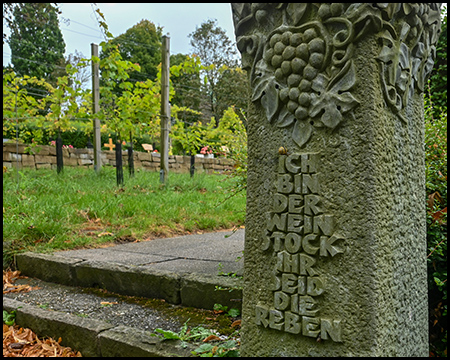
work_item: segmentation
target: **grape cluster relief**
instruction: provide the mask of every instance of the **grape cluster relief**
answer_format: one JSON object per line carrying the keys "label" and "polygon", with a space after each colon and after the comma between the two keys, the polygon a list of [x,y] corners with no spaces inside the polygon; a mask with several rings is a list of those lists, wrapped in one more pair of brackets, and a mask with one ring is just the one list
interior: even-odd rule
{"label": "grape cluster relief", "polygon": [[252,90],[252,101],[261,103],[265,110],[268,121],[279,127],[292,129],[292,138],[299,147],[303,147],[310,139],[316,129],[324,128],[334,130],[346,119],[351,118],[352,110],[360,103],[352,92],[357,80],[353,58],[355,43],[368,33],[375,33],[379,46],[378,62],[383,94],[387,105],[404,121],[403,111],[415,87],[422,91],[425,80],[432,68],[435,45],[439,34],[439,7],[435,4],[411,4],[321,3],[232,3],[238,50],[242,53],[243,68],[249,71]]}

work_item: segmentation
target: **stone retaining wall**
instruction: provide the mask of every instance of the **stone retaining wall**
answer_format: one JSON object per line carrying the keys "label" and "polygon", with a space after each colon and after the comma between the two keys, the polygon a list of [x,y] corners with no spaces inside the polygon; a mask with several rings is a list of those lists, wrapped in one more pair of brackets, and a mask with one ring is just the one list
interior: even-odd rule
{"label": "stone retaining wall", "polygon": [[[44,145],[37,146],[33,150],[35,154],[27,154],[24,149],[30,145],[18,144],[18,152],[16,143],[3,143],[3,166],[10,168],[18,166],[20,168],[56,168],[56,147]],[[93,149],[63,149],[63,162],[64,166],[83,166],[89,168],[94,167],[94,156]],[[233,160],[225,158],[210,158],[196,157],[195,162],[195,168],[196,172],[203,172],[210,173],[217,172],[222,173],[233,169]],[[134,169],[142,169],[152,171],[160,171],[160,154],[133,151]],[[190,156],[181,156],[175,155],[169,157],[169,169],[176,173],[185,173],[189,172],[190,164]],[[102,166],[116,166],[115,151],[101,151],[101,156]],[[122,151],[123,165],[124,167],[128,166],[128,151]]]}

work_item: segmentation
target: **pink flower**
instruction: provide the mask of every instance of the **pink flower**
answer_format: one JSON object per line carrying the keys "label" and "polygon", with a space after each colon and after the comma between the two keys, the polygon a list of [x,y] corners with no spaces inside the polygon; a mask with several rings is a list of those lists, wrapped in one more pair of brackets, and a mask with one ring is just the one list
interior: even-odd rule
{"label": "pink flower", "polygon": [[209,150],[209,146],[206,146],[202,148],[200,152],[200,153],[205,155],[206,154],[211,154],[212,152],[212,150]]}

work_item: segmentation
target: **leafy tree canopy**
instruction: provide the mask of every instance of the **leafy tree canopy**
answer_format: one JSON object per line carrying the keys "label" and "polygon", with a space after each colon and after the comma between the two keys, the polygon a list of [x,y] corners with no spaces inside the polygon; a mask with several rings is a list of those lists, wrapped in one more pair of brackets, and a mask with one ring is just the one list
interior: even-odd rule
{"label": "leafy tree canopy", "polygon": [[56,78],[65,73],[65,61],[64,57],[65,47],[65,43],[59,25],[58,15],[59,9],[50,3],[18,3],[12,9],[13,18],[10,23],[11,34],[8,40],[11,50],[11,60],[15,72],[24,75],[34,76],[45,79],[52,85],[56,85]]}
{"label": "leafy tree canopy", "polygon": [[224,30],[217,25],[217,19],[211,20],[211,19],[202,23],[200,27],[196,27],[196,30],[188,35],[191,39],[190,43],[193,49],[193,53],[199,56],[203,65],[207,66],[214,65],[219,69],[222,65],[231,66],[236,65],[236,61],[232,58],[237,54],[236,49]]}
{"label": "leafy tree canopy", "polygon": [[[119,52],[123,60],[129,61],[140,65],[141,71],[132,71],[129,78],[144,81],[148,79],[155,81],[157,76],[158,70],[157,68],[161,61],[161,52],[162,28],[147,20],[142,20],[122,34],[116,37],[112,41],[113,44],[118,45]],[[104,58],[108,55],[102,50],[100,58]]]}
{"label": "leafy tree canopy", "polygon": [[220,114],[217,107],[216,86],[220,78],[222,69],[229,67],[234,68],[237,64],[235,57],[237,53],[234,45],[227,35],[225,31],[217,25],[217,19],[204,21],[194,32],[188,35],[191,39],[190,43],[193,49],[193,53],[200,58],[202,63],[206,68],[204,72],[205,79],[204,84],[204,103],[201,110],[207,118],[214,116],[218,121]]}
{"label": "leafy tree canopy", "polygon": [[224,69],[220,74],[220,77],[216,86],[216,102],[217,100],[216,111],[221,119],[225,111],[230,107],[234,107],[238,110],[243,110],[241,111],[237,111],[237,115],[246,128],[246,120],[242,112],[246,113],[250,96],[250,92],[249,81],[246,72],[239,67]]}
{"label": "leafy tree canopy", "polygon": [[[179,107],[185,107],[199,111],[200,105],[200,71],[197,72],[188,73],[184,72],[178,76],[172,76],[171,79],[172,85],[175,91],[174,95],[170,103]],[[181,65],[190,59],[189,55],[178,53],[170,56],[170,65],[172,66]],[[184,112],[180,111],[180,117],[185,121],[192,123],[200,120],[200,115],[189,112]]]}

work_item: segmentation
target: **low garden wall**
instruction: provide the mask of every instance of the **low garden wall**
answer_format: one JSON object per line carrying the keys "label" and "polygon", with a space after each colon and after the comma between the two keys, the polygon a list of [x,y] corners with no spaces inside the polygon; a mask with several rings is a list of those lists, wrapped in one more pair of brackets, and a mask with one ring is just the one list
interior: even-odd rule
{"label": "low garden wall", "polygon": [[[37,146],[33,149],[34,155],[24,150],[30,145],[18,144],[18,152],[16,143],[3,143],[3,165],[10,169],[17,166],[20,168],[52,168],[56,169],[56,147],[52,146],[42,145]],[[83,166],[89,168],[94,167],[94,156],[93,149],[83,149],[67,148],[63,150],[63,162],[64,166]],[[222,173],[233,169],[233,160],[225,158],[211,158],[195,157],[195,168],[196,172],[203,172],[210,173],[217,172]],[[152,171],[160,171],[160,154],[133,151],[134,168]],[[188,173],[190,166],[190,156],[181,156],[175,155],[169,157],[169,170],[178,173]],[[115,151],[107,151],[101,150],[101,157],[102,166],[116,166]],[[128,165],[128,151],[122,151],[123,164],[124,168]]]}

